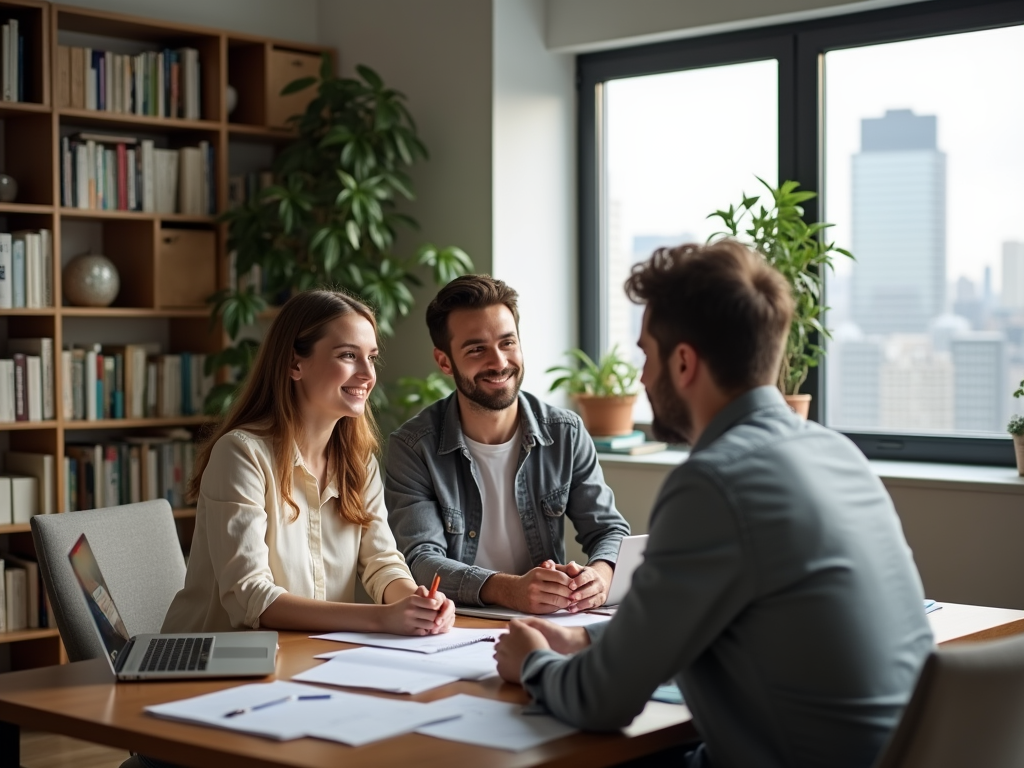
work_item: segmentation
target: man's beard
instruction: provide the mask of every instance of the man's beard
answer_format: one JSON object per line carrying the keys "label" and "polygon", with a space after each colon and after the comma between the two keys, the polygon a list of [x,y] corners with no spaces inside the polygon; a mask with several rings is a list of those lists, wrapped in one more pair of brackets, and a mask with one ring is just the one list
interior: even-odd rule
{"label": "man's beard", "polygon": [[689,444],[693,426],[691,410],[686,402],[678,397],[671,385],[667,372],[665,367],[652,388],[648,387],[647,392],[654,416],[652,423],[652,432],[657,439],[674,444]]}
{"label": "man's beard", "polygon": [[[501,411],[508,408],[517,401],[524,374],[523,368],[519,368],[510,365],[501,371],[489,370],[479,373],[473,379],[463,376],[453,362],[452,369],[454,381],[458,390],[465,398],[483,409],[491,411]],[[491,392],[484,391],[477,382],[485,378],[502,378],[506,376],[511,376],[505,388]]]}

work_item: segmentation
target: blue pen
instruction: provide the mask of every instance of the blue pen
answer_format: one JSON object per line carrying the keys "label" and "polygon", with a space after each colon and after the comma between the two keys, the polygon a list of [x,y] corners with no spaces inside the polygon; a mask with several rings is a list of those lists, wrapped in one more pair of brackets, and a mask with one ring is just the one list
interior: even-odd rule
{"label": "blue pen", "polygon": [[331,694],[317,694],[315,695],[303,695],[297,696],[291,695],[267,702],[231,711],[225,714],[224,717],[232,717],[263,709],[279,704],[292,701],[322,700],[331,698]]}

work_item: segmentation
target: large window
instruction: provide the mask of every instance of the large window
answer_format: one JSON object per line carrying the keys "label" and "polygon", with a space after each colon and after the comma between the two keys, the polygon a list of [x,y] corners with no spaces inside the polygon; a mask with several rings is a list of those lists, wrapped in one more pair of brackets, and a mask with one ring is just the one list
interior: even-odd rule
{"label": "large window", "polygon": [[[628,269],[658,246],[704,240],[715,228],[706,214],[758,189],[755,174],[771,182],[792,178],[821,196],[806,206],[808,216],[834,222],[828,237],[857,256],[826,277],[827,324],[834,334],[824,366],[814,370],[803,390],[814,395],[813,417],[852,436],[869,456],[1013,464],[1013,452],[1004,426],[1024,405],[1010,396],[1024,375],[1024,157],[1024,121],[1024,7],[1020,3],[948,1],[905,6],[798,25],[580,56],[581,343],[592,354],[610,346],[633,347],[639,315],[621,293]],[[637,407],[637,421],[650,417],[646,403]]]}
{"label": "large window", "polygon": [[[647,259],[655,248],[689,242],[703,242],[720,227],[706,217],[710,212],[736,201],[739,189],[754,190],[758,185],[753,174],[775,184],[778,174],[778,65],[775,59],[612,80],[606,84],[604,102],[606,131],[605,154],[606,183],[601,220],[607,280],[606,312],[601,313],[602,349],[616,346],[642,365],[642,354],[637,347],[643,309],[629,302],[622,288],[633,264]],[[652,416],[646,398],[641,395],[633,413],[636,421],[649,422]],[[714,120],[696,118],[714,104]],[[758,130],[752,132],[750,116],[757,115]]]}

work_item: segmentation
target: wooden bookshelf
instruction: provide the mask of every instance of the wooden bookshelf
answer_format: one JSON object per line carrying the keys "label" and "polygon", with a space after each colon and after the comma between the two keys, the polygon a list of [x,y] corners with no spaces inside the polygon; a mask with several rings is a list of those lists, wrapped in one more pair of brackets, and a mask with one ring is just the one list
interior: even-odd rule
{"label": "wooden bookshelf", "polygon": [[[154,327],[165,342],[164,352],[216,352],[227,342],[221,332],[209,330],[209,305],[162,307],[158,282],[161,233],[171,229],[214,231],[215,251],[209,254],[218,289],[229,285],[226,227],[214,216],[71,208],[62,205],[62,136],[83,130],[152,138],[160,146],[176,148],[207,140],[212,148],[216,211],[226,210],[229,174],[265,170],[282,144],[292,140],[293,132],[270,123],[273,115],[281,116],[271,87],[282,75],[269,71],[284,54],[308,61],[325,53],[336,60],[333,49],[233,32],[33,0],[0,0],[0,20],[16,16],[25,38],[25,102],[0,102],[6,160],[4,171],[16,178],[20,190],[15,203],[0,203],[0,231],[47,228],[53,232],[54,264],[51,276],[56,307],[0,310],[0,353],[6,353],[5,340],[12,337],[53,337],[55,354],[77,339],[90,338],[107,345],[138,341],[135,325]],[[62,45],[92,47],[124,54],[191,46],[200,52],[200,118],[190,120],[74,108],[58,101],[60,94],[58,49]],[[213,422],[206,416],[136,419],[70,420],[60,411],[61,373],[58,356],[55,360],[56,420],[0,424],[0,449],[54,454],[57,509],[64,509],[64,448],[90,432],[99,432],[107,440],[180,426],[198,432]],[[122,289],[110,308],[62,306],[61,269],[68,260],[82,252],[75,243],[89,237],[119,266]],[[62,658],[55,628],[0,633],[0,644],[9,645],[12,668],[58,663]],[[30,526],[0,524],[0,549],[31,551]],[[174,508],[184,541],[190,539],[196,508]],[[238,92],[238,106],[229,116],[226,95],[229,82]],[[261,167],[243,167],[255,154],[266,159]]]}

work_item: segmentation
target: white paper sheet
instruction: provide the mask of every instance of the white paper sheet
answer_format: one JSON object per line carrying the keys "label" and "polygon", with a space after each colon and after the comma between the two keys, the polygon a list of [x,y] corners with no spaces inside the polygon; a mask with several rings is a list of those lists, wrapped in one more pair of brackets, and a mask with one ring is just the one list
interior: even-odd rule
{"label": "white paper sheet", "polygon": [[312,636],[317,639],[417,652],[427,654],[432,654],[486,640],[493,640],[498,635],[495,629],[476,629],[452,628],[446,633],[437,635],[415,636],[405,636],[383,633],[337,632]]}
{"label": "white paper sheet", "polygon": [[464,647],[434,654],[425,655],[387,649],[365,647],[361,648],[328,652],[317,655],[318,659],[340,659],[345,662],[416,672],[427,672],[440,675],[451,675],[463,680],[480,680],[497,674],[497,665],[494,657],[494,643],[481,642]]}
{"label": "white paper sheet", "polygon": [[[426,704],[360,695],[282,681],[245,685],[171,703],[146,707],[147,712],[159,717],[257,735],[278,740],[288,740],[308,736],[335,741],[355,746],[413,731],[423,725],[459,715],[455,709],[442,710]],[[294,700],[232,717],[225,717],[226,713],[291,696],[311,695],[322,696],[329,693],[330,698],[304,701]]]}
{"label": "white paper sheet", "polygon": [[460,714],[459,718],[418,728],[417,733],[481,746],[514,751],[522,751],[571,734],[578,730],[548,715],[522,715],[523,706],[460,694],[433,702],[429,705],[448,714]]}
{"label": "white paper sheet", "polygon": [[[435,672],[410,670],[381,664],[363,664],[347,657],[363,650],[383,650],[379,649],[364,648],[348,651],[320,665],[293,676],[292,680],[347,687],[366,688],[401,694],[415,694],[456,681],[459,677]],[[437,655],[413,654],[402,651],[391,651],[391,653],[430,659]]]}

